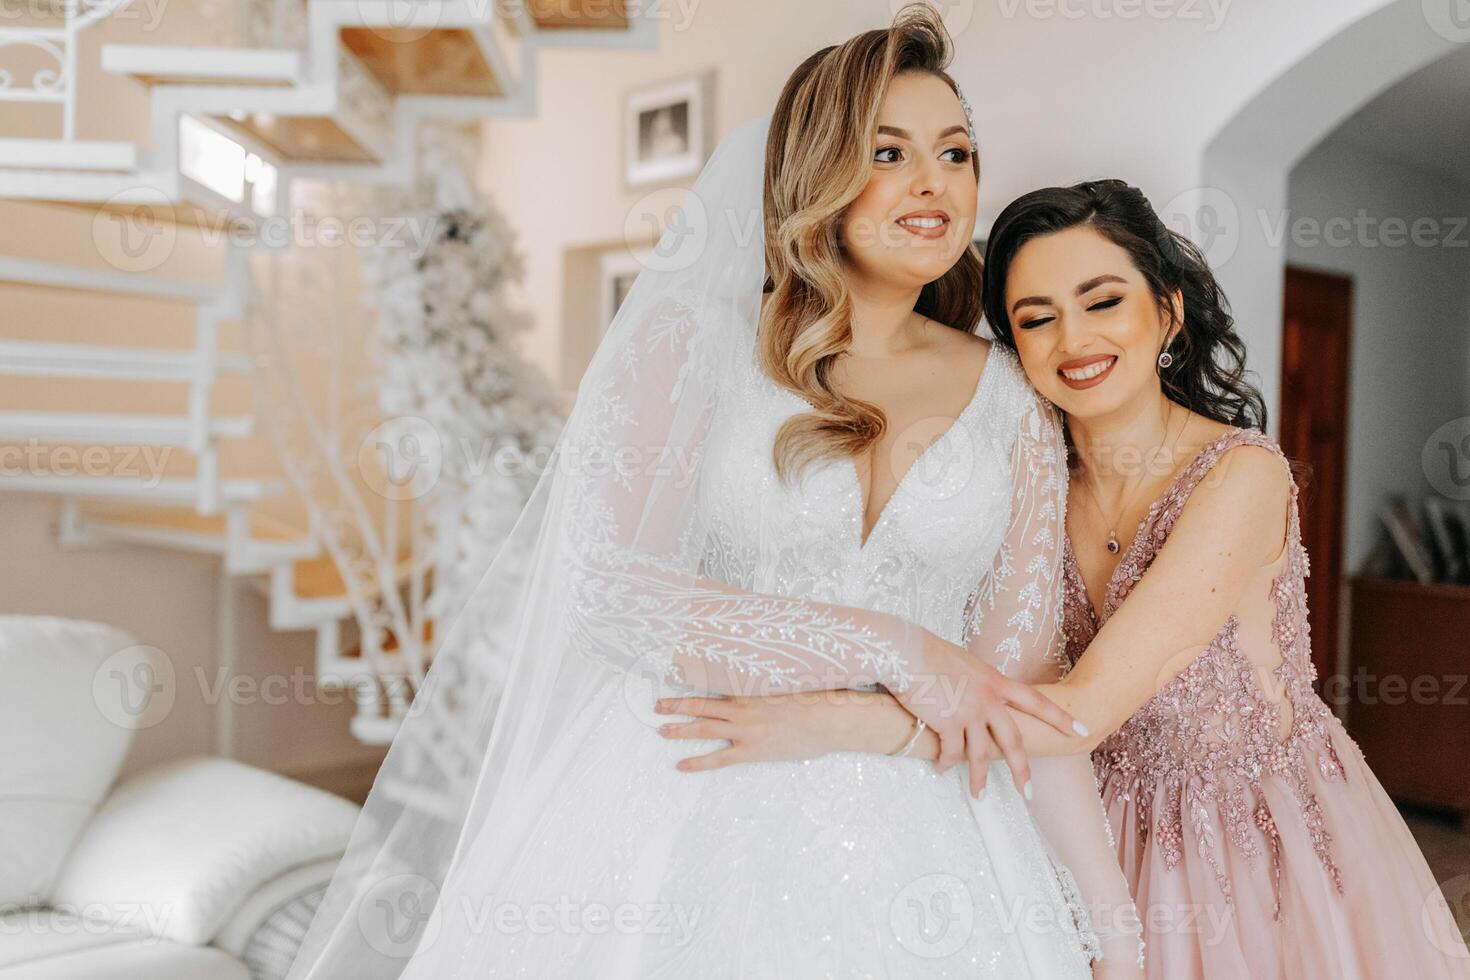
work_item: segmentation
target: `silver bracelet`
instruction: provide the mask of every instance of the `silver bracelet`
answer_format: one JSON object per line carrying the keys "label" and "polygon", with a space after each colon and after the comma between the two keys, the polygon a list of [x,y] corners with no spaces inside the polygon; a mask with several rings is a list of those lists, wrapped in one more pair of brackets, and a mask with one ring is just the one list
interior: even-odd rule
{"label": "silver bracelet", "polygon": [[891,757],[903,757],[908,755],[926,728],[926,724],[923,719],[915,718],[916,724],[913,732],[909,739],[899,750],[889,753]]}

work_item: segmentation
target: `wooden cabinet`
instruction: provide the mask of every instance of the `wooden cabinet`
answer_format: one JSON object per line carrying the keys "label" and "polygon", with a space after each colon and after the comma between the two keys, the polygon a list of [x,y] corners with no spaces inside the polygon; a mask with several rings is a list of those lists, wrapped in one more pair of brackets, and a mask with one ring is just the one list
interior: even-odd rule
{"label": "wooden cabinet", "polygon": [[[1450,808],[1470,814],[1470,587],[1377,578],[1352,579],[1351,670],[1343,692],[1349,701],[1347,726],[1382,785],[1397,800]],[[1338,702],[1337,691],[1328,691],[1328,700]]]}

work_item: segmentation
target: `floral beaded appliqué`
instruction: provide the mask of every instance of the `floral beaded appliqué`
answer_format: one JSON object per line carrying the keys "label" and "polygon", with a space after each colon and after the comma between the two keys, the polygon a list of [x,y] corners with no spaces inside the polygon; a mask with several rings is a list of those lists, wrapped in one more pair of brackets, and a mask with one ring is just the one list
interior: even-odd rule
{"label": "floral beaded appliqu\u00e9", "polygon": [[[1153,838],[1170,871],[1183,862],[1187,826],[1228,903],[1234,900],[1230,882],[1221,865],[1215,826],[1223,825],[1229,844],[1253,863],[1266,843],[1276,898],[1274,915],[1280,918],[1281,838],[1260,783],[1266,775],[1281,779],[1292,789],[1315,851],[1339,893],[1344,889],[1308,772],[1314,761],[1325,779],[1342,778],[1343,768],[1328,734],[1329,709],[1314,692],[1305,599],[1307,556],[1301,542],[1297,485],[1291,481],[1286,564],[1272,582],[1272,639],[1282,658],[1273,673],[1285,699],[1274,703],[1262,689],[1253,667],[1239,648],[1239,620],[1232,614],[1206,650],[1098,747],[1093,758],[1099,782],[1134,800],[1139,838]],[[1234,429],[1203,448],[1150,507],[1108,583],[1101,620],[1091,606],[1075,558],[1067,548],[1065,575],[1066,616],[1063,629],[1069,662],[1074,662],[1143,576],[1172,529],[1191,491],[1229,448],[1244,444],[1266,447],[1286,461],[1275,441],[1255,430]],[[1293,719],[1286,739],[1279,737],[1282,707],[1289,704]],[[1154,814],[1156,798],[1163,812]]]}

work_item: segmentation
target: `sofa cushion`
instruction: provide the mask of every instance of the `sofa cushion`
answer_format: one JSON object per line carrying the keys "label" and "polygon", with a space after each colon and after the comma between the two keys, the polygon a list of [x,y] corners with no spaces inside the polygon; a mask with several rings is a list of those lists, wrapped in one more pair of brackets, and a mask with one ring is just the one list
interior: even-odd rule
{"label": "sofa cushion", "polygon": [[52,908],[30,908],[0,915],[0,976],[4,976],[7,968],[92,949],[98,949],[121,943],[140,942],[151,937],[151,931],[141,925],[108,920],[97,916],[90,909],[63,911]]}
{"label": "sofa cushion", "polygon": [[229,918],[255,889],[294,867],[339,857],[347,848],[360,808],[343,798],[267,771],[223,758],[189,757],[161,764],[123,783],[105,802],[74,849],[54,888],[58,902],[81,907],[164,910],[155,928],[166,938],[188,944],[211,943]]}
{"label": "sofa cushion", "polygon": [[300,914],[307,909],[313,913],[339,865],[341,857],[335,856],[326,860],[298,866],[263,884],[234,910],[229,920],[212,940],[212,944],[248,961],[247,949],[263,942],[294,951],[303,937],[312,914]]}
{"label": "sofa cushion", "polygon": [[151,938],[113,943],[57,953],[38,960],[0,968],[0,980],[145,980],[251,980],[249,970],[242,961],[213,947],[183,945],[164,940]]}
{"label": "sofa cushion", "polygon": [[138,722],[132,697],[141,672],[151,671],[159,653],[151,648],[138,646],[126,632],[98,623],[39,616],[0,615],[0,743],[6,747],[0,759],[0,911],[48,903],[57,873],[83,827],[114,780]]}

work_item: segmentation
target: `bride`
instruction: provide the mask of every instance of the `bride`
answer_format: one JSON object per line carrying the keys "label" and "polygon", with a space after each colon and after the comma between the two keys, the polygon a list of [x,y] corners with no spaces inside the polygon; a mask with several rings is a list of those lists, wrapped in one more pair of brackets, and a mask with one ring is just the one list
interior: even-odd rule
{"label": "bride", "polygon": [[[461,616],[451,628],[378,777],[353,840],[289,974],[292,979],[645,978],[988,977],[1009,980],[1139,976],[1137,938],[1089,915],[1086,906],[1133,911],[1085,758],[1040,760],[1011,774],[999,760],[1019,747],[1007,704],[1070,732],[1076,723],[1020,682],[1057,676],[1062,650],[1058,623],[1065,464],[1057,415],[1030,387],[1013,354],[970,333],[981,311],[979,262],[971,245],[979,172],[968,109],[946,72],[950,40],[926,4],[894,23],[811,55],[788,80],[773,111],[736,128],[719,145],[621,307],[579,388],[575,407],[536,491],[474,598],[498,615]],[[915,714],[914,734],[889,757],[850,752],[681,775],[674,765],[690,746],[659,737],[658,697],[796,692],[829,698],[882,684]],[[906,755],[926,726],[941,738],[938,765]],[[488,680],[496,661],[509,661],[501,695]],[[492,636],[467,636],[468,621],[497,623]]]}

